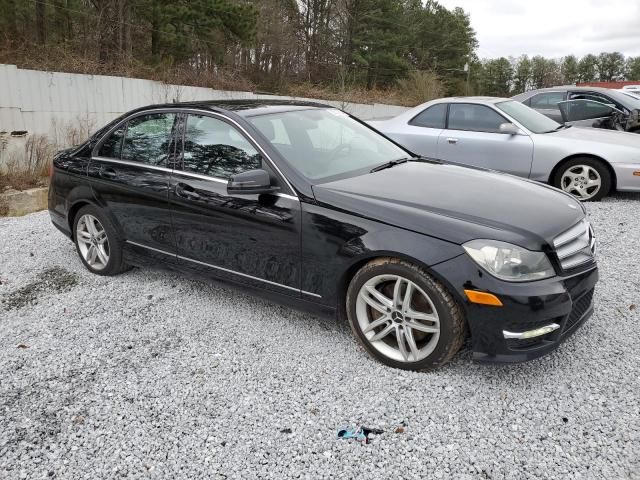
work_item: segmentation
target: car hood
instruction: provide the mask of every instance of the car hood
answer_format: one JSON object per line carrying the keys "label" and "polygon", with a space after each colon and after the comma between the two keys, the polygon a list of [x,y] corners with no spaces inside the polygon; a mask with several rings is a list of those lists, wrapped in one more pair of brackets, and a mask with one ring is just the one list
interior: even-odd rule
{"label": "car hood", "polygon": [[314,186],[315,199],[322,204],[399,227],[459,244],[478,238],[494,239],[509,242],[533,250],[539,250],[552,243],[553,238],[576,223],[585,216],[579,201],[559,190],[504,174],[449,164],[409,162],[385,170]]}
{"label": "car hood", "polygon": [[640,135],[636,133],[624,132],[619,131],[594,128],[571,127],[563,129],[553,133],[545,134],[557,138],[576,140],[583,142],[595,142],[619,146],[625,146],[629,147],[640,148]]}

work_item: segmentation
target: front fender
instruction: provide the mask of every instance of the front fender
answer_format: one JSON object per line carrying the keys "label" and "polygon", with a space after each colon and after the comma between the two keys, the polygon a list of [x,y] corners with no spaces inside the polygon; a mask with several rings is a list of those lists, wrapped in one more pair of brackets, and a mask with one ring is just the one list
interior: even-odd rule
{"label": "front fender", "polygon": [[350,278],[361,265],[374,258],[388,256],[400,258],[416,264],[426,269],[460,255],[463,251],[460,245],[347,213],[312,204],[303,204],[302,221],[302,270],[301,289],[316,296],[318,301],[334,308],[338,306]]}

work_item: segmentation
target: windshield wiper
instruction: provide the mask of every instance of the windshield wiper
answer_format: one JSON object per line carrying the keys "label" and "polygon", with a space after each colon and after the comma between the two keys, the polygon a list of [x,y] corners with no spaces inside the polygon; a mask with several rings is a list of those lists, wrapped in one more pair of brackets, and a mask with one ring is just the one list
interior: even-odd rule
{"label": "windshield wiper", "polygon": [[544,133],[552,133],[560,130],[566,128],[570,128],[573,126],[571,125],[562,124],[555,128],[555,129],[543,132]]}
{"label": "windshield wiper", "polygon": [[370,173],[372,173],[385,169],[393,167],[400,164],[405,163],[409,161],[409,158],[399,158],[401,159],[392,160],[390,161],[377,166],[370,170]]}

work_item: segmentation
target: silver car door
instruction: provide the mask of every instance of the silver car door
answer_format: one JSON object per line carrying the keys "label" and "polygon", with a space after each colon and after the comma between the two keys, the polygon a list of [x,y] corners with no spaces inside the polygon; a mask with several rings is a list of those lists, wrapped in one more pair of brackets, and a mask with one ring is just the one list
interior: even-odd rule
{"label": "silver car door", "polygon": [[438,145],[438,139],[445,126],[446,110],[446,103],[439,103],[428,107],[406,123],[399,124],[395,125],[388,130],[383,130],[386,134],[413,152],[431,158],[439,158]]}
{"label": "silver car door", "polygon": [[460,103],[451,103],[449,110],[447,129],[442,132],[439,138],[438,147],[440,158],[448,162],[474,166],[496,170],[524,177],[528,177],[530,173],[533,155],[533,143],[531,138],[524,133],[518,134],[500,133],[500,125],[510,122],[488,105]]}

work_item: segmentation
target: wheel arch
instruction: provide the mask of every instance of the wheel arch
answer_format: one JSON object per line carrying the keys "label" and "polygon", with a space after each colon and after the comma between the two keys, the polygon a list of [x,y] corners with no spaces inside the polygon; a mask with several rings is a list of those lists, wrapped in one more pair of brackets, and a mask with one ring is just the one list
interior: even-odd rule
{"label": "wheel arch", "polygon": [[75,219],[79,210],[88,205],[96,205],[90,201],[86,199],[79,199],[71,204],[68,210],[67,217],[67,221],[71,234],[71,238],[75,241],[75,233],[74,228]]}
{"label": "wheel arch", "polygon": [[562,166],[568,162],[575,159],[581,158],[585,158],[599,161],[603,163],[609,172],[611,176],[611,191],[616,191],[617,179],[615,172],[613,168],[609,162],[603,158],[599,156],[594,154],[578,153],[579,154],[573,154],[566,157],[561,160],[555,165],[551,171],[548,179],[548,183],[554,187],[554,179],[556,175]]}
{"label": "wheel arch", "polygon": [[458,290],[445,278],[433,270],[430,266],[416,258],[396,251],[384,250],[367,252],[367,254],[356,259],[345,269],[339,279],[337,287],[336,310],[339,320],[346,320],[346,302],[347,290],[351,281],[358,271],[367,264],[377,259],[390,258],[401,260],[415,265],[426,271],[430,275],[445,287],[448,292],[460,307],[463,312],[466,321],[466,313],[465,300],[461,296]]}
{"label": "wheel arch", "polygon": [[75,241],[75,232],[73,227],[74,225],[75,219],[80,209],[89,205],[94,207],[99,210],[107,216],[114,226],[118,235],[122,238],[124,238],[123,232],[121,226],[112,213],[98,202],[93,199],[83,197],[71,202],[67,215],[67,220],[71,234],[71,239]]}

